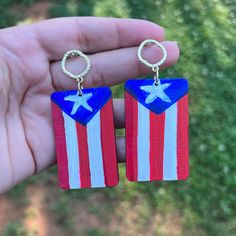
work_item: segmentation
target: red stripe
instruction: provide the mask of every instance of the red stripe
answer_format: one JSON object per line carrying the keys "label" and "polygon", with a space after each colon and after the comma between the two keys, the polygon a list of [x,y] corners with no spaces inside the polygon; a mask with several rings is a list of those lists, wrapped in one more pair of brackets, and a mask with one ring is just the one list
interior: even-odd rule
{"label": "red stripe", "polygon": [[128,180],[133,181],[137,181],[137,171],[138,167],[137,158],[137,139],[138,119],[138,104],[136,100],[126,91],[125,94],[125,100],[126,128],[126,173]]}
{"label": "red stripe", "polygon": [[80,174],[81,186],[81,188],[90,188],[91,186],[90,174],[89,159],[88,152],[87,133],[87,128],[78,122],[76,122],[77,135],[78,139],[79,155]]}
{"label": "red stripe", "polygon": [[56,148],[56,152],[58,168],[58,173],[59,183],[61,187],[65,189],[69,189],[70,188],[69,184],[68,163],[66,147],[65,131],[64,126],[64,120],[62,112],[57,105],[53,102],[51,102],[54,131],[55,143]]}
{"label": "red stripe", "polygon": [[105,106],[101,109],[100,113],[101,131],[101,142],[102,148],[103,164],[105,181],[105,185],[108,186],[113,186],[117,185],[119,180],[118,173],[118,167],[116,151],[115,131],[114,127],[113,110],[112,103],[112,99],[110,99]]}
{"label": "red stripe", "polygon": [[158,180],[163,180],[163,162],[164,142],[164,137],[165,117],[165,112],[164,112],[159,115],[155,114],[154,112],[150,112],[150,179],[151,181]]}
{"label": "red stripe", "polygon": [[177,167],[178,179],[180,180],[187,179],[187,178],[189,174],[189,151],[188,130],[189,123],[188,116],[188,95],[186,95],[178,101],[178,115],[177,120],[178,118],[177,127]]}

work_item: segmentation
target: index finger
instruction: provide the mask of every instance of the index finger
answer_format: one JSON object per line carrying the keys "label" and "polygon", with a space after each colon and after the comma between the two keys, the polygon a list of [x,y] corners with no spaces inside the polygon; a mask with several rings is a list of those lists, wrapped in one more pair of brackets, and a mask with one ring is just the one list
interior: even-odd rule
{"label": "index finger", "polygon": [[65,52],[71,49],[77,49],[85,53],[94,53],[128,47],[138,46],[140,42],[148,38],[152,38],[162,42],[165,36],[164,29],[160,26],[151,22],[143,20],[129,19],[106,18],[96,17],[68,17],[66,18],[61,18],[48,20],[34,25],[36,34],[40,44],[48,56],[49,60],[60,60]]}

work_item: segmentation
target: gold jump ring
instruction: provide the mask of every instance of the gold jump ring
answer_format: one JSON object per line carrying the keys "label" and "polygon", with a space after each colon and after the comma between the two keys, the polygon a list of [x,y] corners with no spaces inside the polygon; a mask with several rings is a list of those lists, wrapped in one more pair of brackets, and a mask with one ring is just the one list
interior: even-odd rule
{"label": "gold jump ring", "polygon": [[[61,62],[61,67],[65,75],[69,76],[69,77],[78,81],[81,83],[83,82],[83,76],[87,74],[90,68],[90,61],[88,57],[80,51],[78,50],[70,50],[65,53]],[[75,57],[76,56],[80,56],[84,59],[86,63],[86,67],[84,71],[83,71],[79,74],[74,74],[67,70],[66,67],[66,60],[71,57]]]}
{"label": "gold jump ring", "polygon": [[[148,67],[152,68],[155,73],[156,71],[159,67],[161,65],[164,63],[167,57],[167,52],[165,48],[162,44],[155,40],[151,39],[146,39],[148,40],[143,41],[140,45],[138,49],[138,53],[137,53],[139,61]],[[146,60],[143,58],[142,53],[143,48],[149,44],[154,44],[160,48],[162,50],[163,56],[160,61],[159,61],[156,63],[150,63]]]}

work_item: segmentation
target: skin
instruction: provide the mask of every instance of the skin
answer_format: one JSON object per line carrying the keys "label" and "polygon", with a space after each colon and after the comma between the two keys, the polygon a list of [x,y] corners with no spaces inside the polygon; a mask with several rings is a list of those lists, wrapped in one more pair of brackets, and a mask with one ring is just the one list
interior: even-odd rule
{"label": "skin", "polygon": [[[28,177],[45,169],[55,163],[55,152],[50,103],[50,95],[53,91],[74,89],[78,87],[75,81],[65,76],[60,68],[60,62],[65,52],[72,49],[77,49],[89,55],[92,67],[84,79],[84,87],[110,86],[121,83],[128,79],[150,74],[150,69],[140,64],[137,59],[137,47],[144,39],[151,38],[162,42],[167,51],[168,57],[162,68],[175,64],[179,56],[179,50],[176,42],[170,42],[164,41],[165,35],[163,28],[151,22],[140,20],[106,18],[84,17],[73,17],[48,20],[40,23],[3,29],[0,32],[0,142],[0,193],[5,192]],[[125,127],[124,118],[124,99],[114,99],[114,116],[116,129]],[[158,61],[162,56],[161,51],[153,46],[145,48],[144,55],[150,62]],[[119,137],[117,141],[118,158],[120,162],[125,161],[125,146],[124,137]],[[78,60],[68,61],[68,68],[72,71],[78,72],[82,70],[84,65],[80,57]]]}

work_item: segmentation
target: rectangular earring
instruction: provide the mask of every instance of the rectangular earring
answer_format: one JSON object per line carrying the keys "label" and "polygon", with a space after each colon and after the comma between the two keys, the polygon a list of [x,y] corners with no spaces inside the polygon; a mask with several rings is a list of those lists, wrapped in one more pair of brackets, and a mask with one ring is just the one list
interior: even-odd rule
{"label": "rectangular earring", "polygon": [[[144,41],[139,47],[138,52],[138,57],[141,62],[152,69],[155,73],[154,79],[130,80],[126,82],[125,87],[126,131],[126,171],[128,180],[133,181],[151,181],[174,180],[183,180],[187,178],[189,173],[189,158],[188,123],[188,83],[186,79],[179,78],[173,79],[159,79],[159,67],[166,59],[167,53],[163,45],[154,40],[149,39]],[[152,64],[143,59],[141,52],[144,46],[151,43],[153,43],[162,49],[163,57],[157,64]]]}
{"label": "rectangular earring", "polygon": [[[55,92],[51,95],[52,107],[52,115],[53,119],[58,171],[59,184],[64,189],[72,189],[91,188],[116,186],[119,180],[118,171],[113,114],[112,97],[111,90],[107,87],[82,89],[83,76],[90,70],[90,62],[88,57],[78,50],[71,50],[66,53],[62,60],[62,68],[64,73],[71,78],[75,79],[78,83],[78,90]],[[77,76],[66,70],[65,63],[68,57],[74,57],[79,56],[86,60],[87,65],[86,70]]]}

